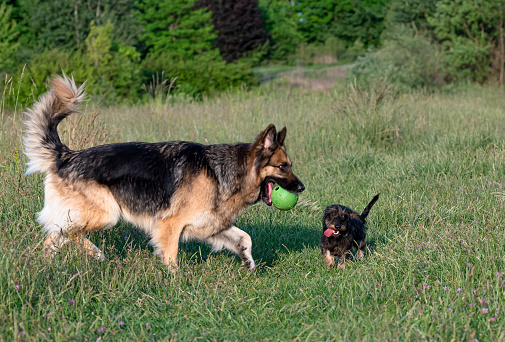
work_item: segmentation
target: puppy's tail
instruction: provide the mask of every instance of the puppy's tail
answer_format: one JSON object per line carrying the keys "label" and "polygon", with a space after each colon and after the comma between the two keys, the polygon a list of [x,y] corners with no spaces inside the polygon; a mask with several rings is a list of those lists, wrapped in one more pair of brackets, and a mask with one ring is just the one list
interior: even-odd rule
{"label": "puppy's tail", "polygon": [[26,127],[26,131],[23,140],[25,152],[30,161],[27,164],[28,168],[25,174],[30,174],[36,172],[48,172],[55,169],[58,161],[62,153],[69,151],[68,147],[63,144],[60,139],[57,131],[57,127],[60,122],[69,115],[76,112],[85,95],[84,90],[85,82],[78,89],[73,78],[70,78],[64,74],[63,77],[55,76],[51,82],[51,88],[46,94],[42,95],[32,108],[27,110],[28,119],[25,123]]}
{"label": "puppy's tail", "polygon": [[379,198],[380,193],[376,195],[365,208],[361,215],[360,215],[363,220],[367,217],[371,209],[376,202]]}

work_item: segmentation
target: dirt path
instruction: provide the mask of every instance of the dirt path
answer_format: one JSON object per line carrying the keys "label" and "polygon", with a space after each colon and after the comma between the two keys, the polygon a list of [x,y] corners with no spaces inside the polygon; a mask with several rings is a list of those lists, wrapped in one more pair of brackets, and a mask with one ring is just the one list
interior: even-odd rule
{"label": "dirt path", "polygon": [[270,76],[270,80],[280,80],[288,83],[289,86],[301,87],[313,90],[324,90],[331,89],[337,79],[342,79],[347,75],[346,66],[334,66],[317,70],[311,69],[304,69],[302,68],[290,71],[282,72]]}

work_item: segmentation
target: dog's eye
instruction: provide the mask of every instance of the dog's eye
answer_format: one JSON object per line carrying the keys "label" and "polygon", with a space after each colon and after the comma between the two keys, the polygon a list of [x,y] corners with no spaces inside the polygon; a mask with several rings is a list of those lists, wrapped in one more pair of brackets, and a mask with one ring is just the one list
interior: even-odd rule
{"label": "dog's eye", "polygon": [[284,164],[277,167],[283,172],[286,172],[288,169],[288,165],[286,164]]}

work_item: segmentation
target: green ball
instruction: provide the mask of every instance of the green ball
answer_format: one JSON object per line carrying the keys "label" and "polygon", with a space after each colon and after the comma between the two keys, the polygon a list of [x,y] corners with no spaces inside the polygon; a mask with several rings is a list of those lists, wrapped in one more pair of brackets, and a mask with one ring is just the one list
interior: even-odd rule
{"label": "green ball", "polygon": [[294,207],[298,200],[298,194],[294,194],[289,192],[276,184],[273,189],[271,195],[272,204],[278,209],[283,210],[288,210]]}

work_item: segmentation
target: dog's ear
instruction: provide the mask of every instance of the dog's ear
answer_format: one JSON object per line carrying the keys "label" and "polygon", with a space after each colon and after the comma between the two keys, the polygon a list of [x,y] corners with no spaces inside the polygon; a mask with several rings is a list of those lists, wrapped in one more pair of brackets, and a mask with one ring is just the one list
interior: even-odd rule
{"label": "dog's ear", "polygon": [[282,130],[277,133],[277,141],[279,145],[283,145],[284,140],[286,136],[286,128],[285,126]]}
{"label": "dog's ear", "polygon": [[258,135],[254,144],[257,149],[265,149],[267,150],[272,148],[277,142],[277,134],[275,126],[271,123],[263,132]]}
{"label": "dog's ear", "polygon": [[264,149],[270,149],[276,142],[276,129],[274,125],[272,124],[271,123],[263,133],[262,145]]}

